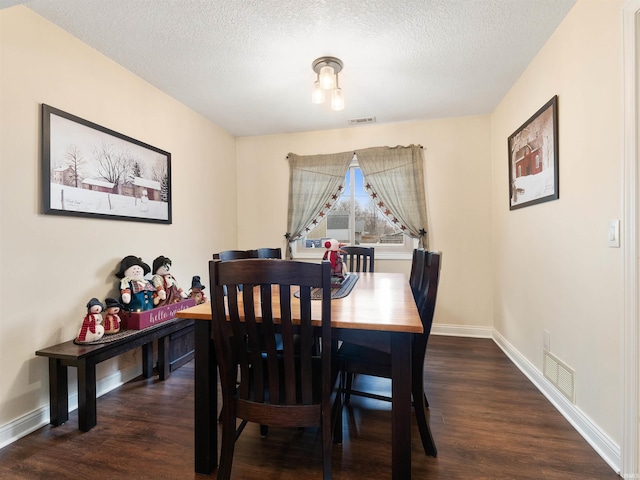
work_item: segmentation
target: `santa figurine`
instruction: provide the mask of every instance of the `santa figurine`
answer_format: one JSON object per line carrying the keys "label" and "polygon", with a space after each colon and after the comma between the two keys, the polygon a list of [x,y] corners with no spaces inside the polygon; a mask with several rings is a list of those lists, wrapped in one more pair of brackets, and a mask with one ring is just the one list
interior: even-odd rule
{"label": "santa figurine", "polygon": [[125,310],[136,312],[151,310],[153,307],[153,297],[155,288],[150,281],[143,277],[150,272],[151,268],[138,257],[130,255],[122,259],[119,270],[115,275],[121,279],[119,287],[121,295],[121,302]]}
{"label": "santa figurine", "polygon": [[102,338],[105,332],[104,328],[102,325],[102,317],[101,313],[105,306],[96,298],[92,298],[86,305],[87,311],[87,315],[84,317],[83,322],[76,338],[76,343],[88,343],[96,341]]}
{"label": "santa figurine", "polygon": [[191,285],[191,289],[189,294],[189,298],[191,298],[195,300],[197,304],[205,303],[207,299],[203,291],[205,288],[205,286],[201,284],[200,276],[193,276]]}
{"label": "santa figurine", "polygon": [[121,320],[119,314],[120,310],[123,306],[120,302],[113,298],[105,298],[105,316],[103,320],[103,325],[105,334],[112,334],[120,332]]}
{"label": "santa figurine", "polygon": [[170,269],[172,263],[170,259],[164,256],[158,256],[153,263],[153,270],[154,274],[152,278],[152,282],[155,288],[156,292],[154,299],[154,306],[158,307],[176,303],[188,297],[188,295],[179,286],[173,275],[169,273]]}
{"label": "santa figurine", "polygon": [[339,287],[344,280],[345,274],[345,268],[342,259],[342,254],[347,252],[345,252],[339,248],[344,244],[340,244],[336,239],[325,239],[324,246],[326,250],[323,257],[323,260],[328,260],[331,265],[331,279],[332,287]]}

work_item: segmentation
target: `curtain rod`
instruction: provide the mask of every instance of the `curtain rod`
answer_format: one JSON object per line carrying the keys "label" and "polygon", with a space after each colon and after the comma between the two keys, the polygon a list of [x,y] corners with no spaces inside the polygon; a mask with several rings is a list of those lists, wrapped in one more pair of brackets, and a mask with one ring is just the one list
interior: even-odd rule
{"label": "curtain rod", "polygon": [[[423,146],[419,144],[417,146],[421,149],[423,149]],[[356,151],[353,151],[353,155],[356,155]],[[289,157],[287,154],[285,158],[288,159],[289,159]],[[392,148],[394,147],[390,147],[388,148]]]}

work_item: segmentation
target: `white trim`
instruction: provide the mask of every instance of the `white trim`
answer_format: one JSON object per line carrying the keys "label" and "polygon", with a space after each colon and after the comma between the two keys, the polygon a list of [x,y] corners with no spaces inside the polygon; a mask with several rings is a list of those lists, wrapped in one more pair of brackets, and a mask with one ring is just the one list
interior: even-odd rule
{"label": "white trim", "polygon": [[493,334],[493,328],[491,327],[471,326],[455,325],[433,324],[430,334],[435,335],[467,337],[482,338],[492,338]]}
{"label": "white trim", "polygon": [[494,341],[514,364],[518,368],[567,420],[576,430],[594,449],[619,476],[621,462],[620,447],[616,444],[585,415],[573,404],[566,399],[544,376],[501,335],[495,329],[492,337]]}
{"label": "white trim", "polygon": [[[382,249],[377,249],[376,245],[363,245],[360,246],[367,247],[372,246],[376,248],[375,252],[375,262],[382,260],[412,260],[412,253],[407,253],[395,251],[396,252],[383,252]],[[296,251],[294,246],[294,259],[314,259],[320,261],[324,255],[325,249],[305,249],[308,250],[316,250],[311,253]]]}
{"label": "white trim", "polygon": [[[49,403],[0,427],[0,449],[29,434],[40,428],[49,424],[50,418]],[[142,374],[142,368],[139,361],[135,363],[129,366],[97,381],[96,388],[96,396],[99,397],[105,394]],[[69,395],[69,412],[76,410],[78,405],[78,398],[77,393]]]}
{"label": "white trim", "polygon": [[3,425],[0,429],[0,449],[31,433],[49,423],[49,405],[47,404],[34,411],[20,417],[7,424]]}
{"label": "white trim", "polygon": [[640,434],[638,426],[640,411],[639,379],[640,365],[640,340],[638,324],[638,237],[637,233],[638,169],[638,140],[637,136],[638,122],[638,54],[638,40],[637,21],[640,8],[640,0],[629,0],[622,11],[623,51],[624,112],[623,127],[624,166],[623,179],[624,218],[623,227],[624,301],[623,371],[622,428],[623,432],[621,458],[621,469],[623,478],[638,478],[640,474],[640,460],[637,455],[640,444]]}

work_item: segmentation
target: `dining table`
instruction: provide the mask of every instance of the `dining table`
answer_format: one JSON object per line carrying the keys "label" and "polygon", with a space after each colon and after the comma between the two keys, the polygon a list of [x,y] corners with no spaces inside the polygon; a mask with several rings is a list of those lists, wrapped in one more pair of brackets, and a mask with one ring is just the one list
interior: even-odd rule
{"label": "dining table", "polygon": [[[423,333],[423,328],[408,280],[404,273],[367,272],[351,274],[359,277],[349,294],[341,298],[331,298],[331,323],[333,339],[386,350],[391,353],[392,413],[390,438],[392,475],[393,480],[407,480],[411,478],[411,429],[412,413],[411,390],[411,335]],[[176,312],[177,317],[195,320],[195,412],[194,416],[195,450],[195,473],[209,475],[217,465],[218,374],[213,337],[211,305],[207,302]],[[320,326],[320,302],[312,302],[312,321]],[[297,300],[292,293],[292,303]]]}

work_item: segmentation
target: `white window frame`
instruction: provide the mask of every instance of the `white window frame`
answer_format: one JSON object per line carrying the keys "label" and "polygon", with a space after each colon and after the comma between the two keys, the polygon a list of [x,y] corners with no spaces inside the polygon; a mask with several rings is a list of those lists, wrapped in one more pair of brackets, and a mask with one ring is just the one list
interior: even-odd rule
{"label": "white window frame", "polygon": [[[375,247],[375,256],[376,260],[380,259],[387,260],[412,260],[413,250],[418,247],[418,239],[405,235],[406,240],[402,246],[390,244],[386,245],[374,244],[362,244],[362,246],[371,246]],[[292,243],[292,250],[294,258],[299,259],[321,259],[324,253],[324,249],[312,248],[304,248],[302,242],[305,240],[298,240]],[[353,201],[355,197],[355,173],[354,168],[360,168],[355,154],[349,166],[348,174],[350,179],[351,205],[350,217],[352,220],[355,216],[355,202]],[[350,245],[355,245],[355,230],[350,227]],[[350,225],[355,225],[355,222],[350,222]]]}

